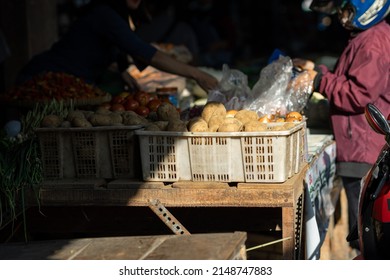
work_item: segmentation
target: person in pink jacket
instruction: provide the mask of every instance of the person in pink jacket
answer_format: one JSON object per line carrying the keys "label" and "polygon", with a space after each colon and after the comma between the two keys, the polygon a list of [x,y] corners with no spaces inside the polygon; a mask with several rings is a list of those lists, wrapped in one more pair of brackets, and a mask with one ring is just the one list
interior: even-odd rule
{"label": "person in pink jacket", "polygon": [[[356,223],[358,212],[358,204],[361,186],[361,180],[375,162],[379,153],[385,142],[382,136],[373,131],[366,120],[364,114],[365,107],[369,102],[375,105],[386,114],[390,114],[390,25],[384,20],[389,11],[390,1],[361,0],[337,1],[331,1],[321,0],[312,2],[312,9],[323,12],[327,9],[338,12],[339,21],[345,29],[350,30],[350,38],[348,43],[338,60],[335,69],[331,71],[322,65],[306,68],[307,61],[300,59],[293,59],[294,65],[308,71],[313,79],[313,89],[326,97],[329,101],[331,121],[337,148],[337,173],[342,179],[347,196],[349,212],[349,229],[351,234]],[[357,240],[349,242],[352,248],[359,249]]]}

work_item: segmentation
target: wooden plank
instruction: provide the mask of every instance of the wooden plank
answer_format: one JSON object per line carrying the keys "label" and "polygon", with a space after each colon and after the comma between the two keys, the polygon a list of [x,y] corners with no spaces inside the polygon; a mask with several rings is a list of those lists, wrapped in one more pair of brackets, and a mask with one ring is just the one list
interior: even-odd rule
{"label": "wooden plank", "polygon": [[108,183],[107,186],[108,189],[141,189],[139,188],[145,189],[149,189],[164,188],[165,184],[162,182],[144,182],[135,180],[125,179],[118,179]]}
{"label": "wooden plank", "polygon": [[219,189],[229,188],[229,184],[228,183],[218,182],[200,182],[184,181],[180,181],[172,184],[173,189],[174,188],[191,189],[216,189],[221,188]]}
{"label": "wooden plank", "polygon": [[[78,206],[83,205],[106,206],[147,206],[149,200],[158,198],[165,206],[186,207],[286,207],[294,205],[294,193],[291,189],[277,188],[273,188],[239,189],[234,187],[230,187],[225,189],[181,189],[175,188],[153,189],[104,189],[100,190],[86,189],[56,189],[40,188],[40,197],[41,205],[46,206]],[[34,198],[29,201],[34,204]]]}
{"label": "wooden plank", "polygon": [[42,205],[70,205],[87,205],[106,206],[110,205],[125,206],[147,206],[150,199],[159,199],[165,206],[181,206],[186,207],[209,206],[222,207],[220,206],[245,207],[285,207],[294,205],[303,191],[303,178],[306,168],[282,184],[246,183],[231,184],[214,182],[177,182],[170,185],[166,185],[161,182],[141,182],[121,180],[117,180],[108,184],[108,188],[97,189],[93,187],[89,188],[67,188],[58,186],[54,189],[51,189],[43,184],[40,189],[40,196]]}
{"label": "wooden plank", "polygon": [[[241,183],[234,185],[225,183],[207,182],[178,182],[171,185],[166,185],[160,182],[151,183],[127,181],[118,181],[115,183],[111,183],[112,188],[103,188],[99,189],[93,188],[74,189],[70,188],[49,188],[44,185],[41,186],[40,193],[41,205],[52,206],[71,205],[120,206],[148,206],[149,199],[159,199],[165,206],[188,207],[286,207],[295,205],[299,197],[303,191],[303,181],[304,171],[281,184],[265,184]],[[30,203],[35,203],[33,198]]]}
{"label": "wooden plank", "polygon": [[102,179],[61,179],[59,180],[44,180],[41,185],[45,188],[66,189],[89,189],[102,188],[106,186],[107,182],[106,180]]}
{"label": "wooden plank", "polygon": [[153,250],[170,237],[168,236],[147,236],[143,237],[115,237],[91,239],[91,244],[87,247],[78,255],[72,258],[78,260],[118,260],[122,259],[131,260],[136,260],[142,258],[147,251],[151,248]]}
{"label": "wooden plank", "polygon": [[166,259],[173,260],[178,259],[183,260],[187,259],[208,260],[227,260],[236,258],[239,254],[246,241],[246,233],[240,232],[236,232],[232,234],[221,233],[188,235],[175,238],[166,239],[159,247],[148,255],[145,259],[152,260],[161,260]]}
{"label": "wooden plank", "polygon": [[91,238],[68,240],[56,240],[14,244],[10,243],[0,245],[0,259],[6,259],[10,260],[21,259],[27,260],[40,259],[56,259],[95,260],[129,260],[146,259],[150,260],[177,259],[222,259],[245,258],[245,253],[243,256],[243,247],[245,247],[246,236],[246,232],[236,232],[232,233],[223,233],[201,234],[181,236],[173,235],[151,236],[104,237],[100,238]]}

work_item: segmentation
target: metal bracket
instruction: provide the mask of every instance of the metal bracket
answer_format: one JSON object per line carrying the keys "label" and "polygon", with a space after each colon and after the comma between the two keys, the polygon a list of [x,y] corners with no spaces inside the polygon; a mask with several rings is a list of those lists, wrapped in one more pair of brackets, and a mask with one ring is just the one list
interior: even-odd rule
{"label": "metal bracket", "polygon": [[172,215],[158,199],[153,199],[149,200],[149,207],[176,235],[190,235],[190,232]]}

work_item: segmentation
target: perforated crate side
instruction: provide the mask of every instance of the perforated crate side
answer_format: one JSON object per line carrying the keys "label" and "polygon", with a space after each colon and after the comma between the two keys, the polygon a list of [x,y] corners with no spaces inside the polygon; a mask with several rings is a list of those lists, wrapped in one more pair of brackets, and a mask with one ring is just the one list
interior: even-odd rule
{"label": "perforated crate side", "polygon": [[290,159],[291,164],[288,177],[290,177],[299,172],[299,152],[300,154],[299,145],[299,131],[296,131],[292,133],[290,139],[290,148],[291,146],[290,153]]}
{"label": "perforated crate side", "polygon": [[97,151],[97,136],[96,131],[91,130],[89,131],[86,130],[82,131],[71,131],[72,137],[73,150],[74,158],[75,162],[76,174],[78,178],[94,178],[99,177],[97,168],[98,162],[96,151]]}
{"label": "perforated crate side", "polygon": [[241,148],[240,139],[236,137],[225,137],[215,135],[217,136],[206,136],[188,137],[188,143],[189,147],[192,178],[193,181],[207,181],[230,182],[244,182],[244,177],[242,165]]}
{"label": "perforated crate side", "polygon": [[188,160],[189,156],[187,144],[187,140],[182,137],[178,137],[174,135],[165,135],[162,133],[157,133],[157,135],[153,135],[146,132],[140,132],[139,139],[142,167],[142,176],[145,181],[154,181],[173,182],[181,180],[191,180],[190,165]]}
{"label": "perforated crate side", "polygon": [[44,128],[39,128],[35,130],[40,143],[41,157],[43,165],[43,175],[45,179],[52,179],[75,178],[76,174],[75,173],[74,162],[73,158],[71,137],[69,133],[66,133],[66,130],[62,129]]}
{"label": "perforated crate side", "polygon": [[140,165],[136,164],[140,162],[139,149],[138,142],[133,130],[111,130],[109,133],[110,148],[111,152],[112,172],[114,178],[136,178],[140,177]]}
{"label": "perforated crate side", "polygon": [[303,167],[307,162],[307,130],[306,123],[305,123],[300,130],[297,131],[298,136],[298,140],[297,149],[299,152],[297,156],[297,162],[298,160],[296,172],[294,173],[298,173]]}
{"label": "perforated crate side", "polygon": [[243,136],[241,140],[243,156],[245,179],[246,182],[283,182],[287,180],[289,175],[289,171],[291,168],[290,153],[291,149],[290,144],[290,136]]}
{"label": "perforated crate side", "polygon": [[53,131],[48,131],[44,132],[36,132],[39,140],[41,153],[41,157],[43,168],[43,174],[44,178],[51,178],[49,179],[58,178],[63,178],[63,160],[62,156],[63,148],[60,134]]}

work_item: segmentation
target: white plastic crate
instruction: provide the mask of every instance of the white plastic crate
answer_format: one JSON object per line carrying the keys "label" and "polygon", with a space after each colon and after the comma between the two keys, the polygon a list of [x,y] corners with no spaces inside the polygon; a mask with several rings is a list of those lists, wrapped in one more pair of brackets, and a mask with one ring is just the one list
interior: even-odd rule
{"label": "white plastic crate", "polygon": [[139,178],[141,171],[138,164],[139,160],[138,139],[133,132],[143,126],[108,126],[106,127],[78,128],[39,128],[35,130],[40,143],[43,171],[45,179],[82,178],[102,178],[106,179],[127,178]]}
{"label": "white plastic crate", "polygon": [[[230,182],[283,182],[300,171],[305,161],[305,134],[306,122],[301,122],[288,130],[256,132],[234,132],[230,133],[212,132],[208,133],[204,132],[195,133],[187,132],[148,131],[140,130],[135,131],[139,138],[142,166],[143,180],[148,181],[154,181],[173,182],[182,180],[201,181]],[[281,125],[276,123],[269,126]]]}

